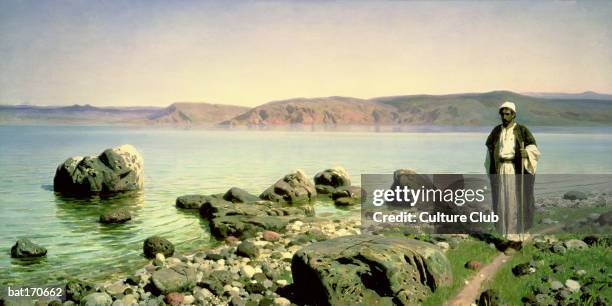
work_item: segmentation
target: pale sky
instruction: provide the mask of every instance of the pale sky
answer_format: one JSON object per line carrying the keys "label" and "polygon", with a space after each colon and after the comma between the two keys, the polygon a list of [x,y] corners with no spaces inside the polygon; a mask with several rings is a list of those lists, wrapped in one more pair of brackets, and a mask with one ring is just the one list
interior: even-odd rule
{"label": "pale sky", "polygon": [[522,92],[580,92],[589,90],[612,94],[612,2],[477,2],[285,1],[281,2],[123,1],[24,1],[0,0],[0,104],[28,103],[46,105],[90,104],[97,105],[151,105],[164,106],[176,101],[195,101],[253,106],[280,99],[339,95],[363,98],[407,94],[437,94],[499,90]]}

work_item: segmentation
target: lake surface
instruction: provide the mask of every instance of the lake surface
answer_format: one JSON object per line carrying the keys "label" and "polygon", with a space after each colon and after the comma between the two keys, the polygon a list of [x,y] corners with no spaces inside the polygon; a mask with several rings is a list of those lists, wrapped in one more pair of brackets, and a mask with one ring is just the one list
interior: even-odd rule
{"label": "lake surface", "polygon": [[[354,184],[359,185],[361,173],[391,173],[398,168],[412,168],[421,173],[484,173],[485,142],[487,133],[479,132],[444,133],[380,133],[180,130],[132,127],[84,126],[0,126],[0,285],[47,285],[74,276],[95,280],[114,274],[123,275],[142,267],[148,261],[142,257],[142,240],[157,233],[174,242],[178,253],[189,253],[215,243],[209,236],[207,225],[197,215],[176,209],[174,205],[176,197],[187,194],[208,194],[224,192],[234,185],[258,194],[285,174],[297,168],[302,169],[310,176],[323,169],[338,165],[346,167]],[[143,155],[145,163],[145,190],[135,195],[106,198],[76,199],[58,196],[51,189],[56,167],[71,155],[97,155],[105,149],[127,143],[134,145]],[[542,156],[538,173],[612,173],[612,130],[580,128],[570,133],[566,130],[533,129]],[[48,248],[48,257],[35,261],[10,259],[10,247],[22,236]],[[123,225],[105,227],[97,222],[99,215],[109,209],[122,206],[131,208],[135,219]],[[340,213],[330,203],[316,202],[315,212]]]}

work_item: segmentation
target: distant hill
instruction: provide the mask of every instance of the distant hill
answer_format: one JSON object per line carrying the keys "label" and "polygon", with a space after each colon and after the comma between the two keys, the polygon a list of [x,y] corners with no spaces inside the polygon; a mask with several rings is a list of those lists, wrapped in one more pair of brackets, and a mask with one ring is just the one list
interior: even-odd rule
{"label": "distant hill", "polygon": [[569,125],[573,126],[612,125],[612,100],[566,99],[550,99],[530,97],[507,91],[496,91],[485,93],[473,93],[442,95],[417,95],[382,97],[365,100],[345,97],[334,97],[307,99],[294,99],[272,102],[259,106],[230,120],[220,123],[225,126],[245,126],[304,125],[394,125],[398,126],[413,125],[453,125],[488,126],[499,122],[498,107],[503,101],[510,100],[517,104],[519,121],[526,124],[548,126]]}
{"label": "distant hill", "polygon": [[533,126],[612,126],[612,99],[602,99],[572,98],[568,95],[561,98],[546,98],[529,96],[508,91],[495,91],[485,93],[468,93],[444,95],[415,95],[383,97],[368,99],[344,97],[300,98],[271,102],[252,108],[228,105],[203,103],[175,103],[165,108],[153,107],[96,107],[89,105],[77,105],[62,107],[48,107],[23,105],[17,106],[0,105],[0,124],[28,124],[47,123],[70,124],[127,124],[150,125],[239,127],[328,126],[334,127],[351,126],[383,126],[400,127],[423,126],[489,126],[499,123],[498,106],[505,100],[516,102],[518,109],[518,121]]}
{"label": "distant hill", "polygon": [[372,125],[376,124],[393,125],[397,120],[394,107],[373,101],[346,97],[328,97],[309,99],[301,98],[271,102],[254,108],[236,117],[220,123],[225,126],[239,126],[244,125],[248,126],[301,125]]}
{"label": "distant hill", "polygon": [[37,124],[44,123],[67,124],[98,124],[100,123],[111,124],[142,120],[160,111],[163,108],[157,107],[96,107],[89,105],[76,105],[59,107],[55,106],[9,105],[0,105],[0,123],[17,124]]}
{"label": "distant hill", "polygon": [[183,102],[179,103],[174,103],[167,107],[147,117],[146,123],[150,124],[177,125],[213,125],[232,118],[251,109],[247,107],[229,105],[202,103],[192,103]]}
{"label": "distant hill", "polygon": [[533,92],[521,93],[524,95],[535,97],[554,99],[579,99],[602,100],[612,100],[612,94],[602,94],[591,91],[586,91],[581,93],[551,93]]}

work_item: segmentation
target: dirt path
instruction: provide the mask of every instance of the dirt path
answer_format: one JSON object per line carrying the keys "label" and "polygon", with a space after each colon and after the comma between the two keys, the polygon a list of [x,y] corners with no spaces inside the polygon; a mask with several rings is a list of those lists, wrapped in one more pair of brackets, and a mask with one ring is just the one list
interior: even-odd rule
{"label": "dirt path", "polygon": [[[507,255],[503,253],[499,253],[490,263],[485,266],[468,280],[468,282],[455,297],[446,302],[445,306],[467,306],[472,304],[480,295],[483,283],[493,277],[502,265],[506,263],[511,257],[511,255]],[[541,235],[557,231],[563,228],[563,224],[559,224],[538,231],[534,236]],[[529,237],[533,239],[533,236]]]}

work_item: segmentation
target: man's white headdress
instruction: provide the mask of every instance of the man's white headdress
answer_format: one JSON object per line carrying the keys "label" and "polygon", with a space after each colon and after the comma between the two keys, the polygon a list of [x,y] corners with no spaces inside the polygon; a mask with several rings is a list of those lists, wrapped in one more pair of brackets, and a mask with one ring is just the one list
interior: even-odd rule
{"label": "man's white headdress", "polygon": [[516,106],[513,102],[507,101],[506,101],[501,105],[500,105],[499,109],[506,108],[507,108],[511,109],[515,114],[516,112]]}

